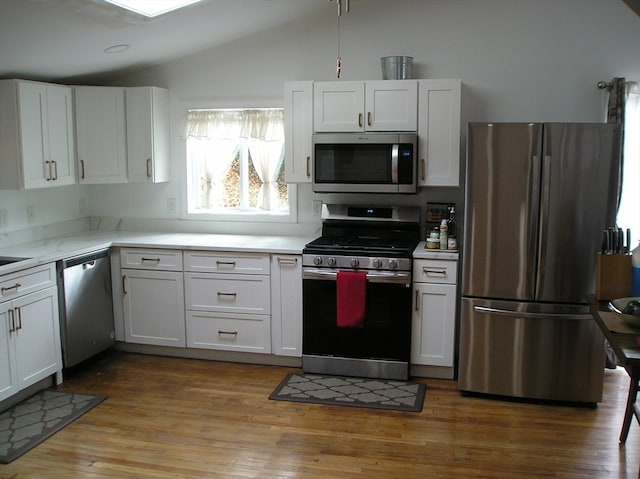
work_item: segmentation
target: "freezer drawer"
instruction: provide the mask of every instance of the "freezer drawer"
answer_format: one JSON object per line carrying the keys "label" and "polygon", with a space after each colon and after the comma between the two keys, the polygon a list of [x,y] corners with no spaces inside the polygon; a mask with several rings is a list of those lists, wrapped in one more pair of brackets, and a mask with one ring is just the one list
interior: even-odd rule
{"label": "freezer drawer", "polygon": [[534,399],[595,403],[601,401],[604,370],[604,338],[588,311],[588,306],[548,305],[475,299],[462,297],[460,333],[460,349],[458,387],[462,391]]}

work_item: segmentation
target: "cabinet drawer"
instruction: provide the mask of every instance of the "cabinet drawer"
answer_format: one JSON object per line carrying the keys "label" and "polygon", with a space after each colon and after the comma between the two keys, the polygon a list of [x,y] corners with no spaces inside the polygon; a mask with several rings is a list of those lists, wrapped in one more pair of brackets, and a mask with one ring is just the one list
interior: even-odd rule
{"label": "cabinet drawer", "polygon": [[231,312],[235,313],[270,314],[270,284],[268,276],[203,273],[185,273],[185,297],[186,309],[190,310]]}
{"label": "cabinet drawer", "polygon": [[413,277],[413,282],[441,283],[446,284],[456,284],[457,280],[457,261],[445,260],[436,260],[414,260]]}
{"label": "cabinet drawer", "polygon": [[185,251],[184,255],[185,267],[185,271],[219,273],[254,274],[268,275],[270,270],[270,263],[269,256],[265,255],[246,253],[221,253],[202,251]]}
{"label": "cabinet drawer", "polygon": [[0,300],[9,299],[52,286],[56,284],[56,276],[54,263],[50,263],[45,265],[34,267],[0,276]]}
{"label": "cabinet drawer", "polygon": [[182,250],[152,249],[122,249],[120,254],[121,260],[121,268],[127,268],[153,270],[176,271],[182,271],[183,267]]}
{"label": "cabinet drawer", "polygon": [[225,314],[209,312],[200,312],[188,311],[187,316],[187,347],[210,349],[262,353],[271,353],[270,336],[270,325],[269,316],[264,315]]}

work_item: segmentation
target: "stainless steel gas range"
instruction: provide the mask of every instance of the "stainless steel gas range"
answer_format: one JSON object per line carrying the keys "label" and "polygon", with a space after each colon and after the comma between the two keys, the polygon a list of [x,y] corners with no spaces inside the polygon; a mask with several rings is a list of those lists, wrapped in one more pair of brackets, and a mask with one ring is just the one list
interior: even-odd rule
{"label": "stainless steel gas range", "polygon": [[357,206],[324,204],[322,215],[322,236],[307,244],[303,251],[303,371],[313,373],[393,379],[408,379],[411,341],[412,269],[412,253],[420,238],[420,209],[411,207]]}

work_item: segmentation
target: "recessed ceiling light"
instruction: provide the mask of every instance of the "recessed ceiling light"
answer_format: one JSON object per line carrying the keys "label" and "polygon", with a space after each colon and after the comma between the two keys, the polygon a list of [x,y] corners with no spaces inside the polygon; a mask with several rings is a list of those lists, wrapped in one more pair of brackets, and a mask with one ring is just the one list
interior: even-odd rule
{"label": "recessed ceiling light", "polygon": [[187,6],[201,1],[203,0],[103,0],[120,7],[147,17],[155,17]]}
{"label": "recessed ceiling light", "polygon": [[125,51],[129,49],[131,45],[127,44],[116,44],[118,45],[113,45],[104,49],[105,54],[106,53],[120,53]]}

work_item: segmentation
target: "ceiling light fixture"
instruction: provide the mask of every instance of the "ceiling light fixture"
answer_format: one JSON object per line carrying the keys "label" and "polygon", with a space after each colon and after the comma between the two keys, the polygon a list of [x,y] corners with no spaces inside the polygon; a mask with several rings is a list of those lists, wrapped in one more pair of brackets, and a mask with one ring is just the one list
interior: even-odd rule
{"label": "ceiling light fixture", "polygon": [[[340,54],[340,19],[342,15],[342,0],[336,0],[337,6],[337,48],[336,71],[336,77],[340,78],[341,71],[342,65],[342,60]],[[348,13],[350,12],[350,0],[345,0],[345,12]]]}
{"label": "ceiling light fixture", "polygon": [[203,0],[103,0],[106,2],[150,18],[158,16],[187,6],[201,1]]}

